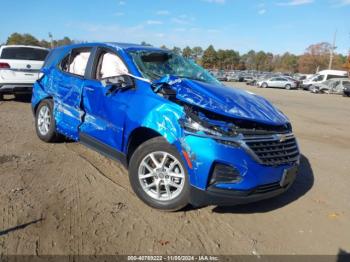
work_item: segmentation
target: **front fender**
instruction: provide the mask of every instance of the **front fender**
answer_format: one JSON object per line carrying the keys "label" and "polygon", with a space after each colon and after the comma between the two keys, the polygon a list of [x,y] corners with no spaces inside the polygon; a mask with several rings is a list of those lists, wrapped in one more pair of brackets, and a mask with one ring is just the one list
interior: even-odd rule
{"label": "front fender", "polygon": [[198,165],[196,160],[196,156],[194,152],[186,141],[185,136],[183,129],[180,125],[179,120],[184,117],[185,113],[182,106],[168,102],[160,105],[156,107],[149,111],[149,112],[141,122],[141,126],[146,128],[151,129],[160,134],[171,144],[176,147],[182,159],[186,166],[189,175],[190,185],[197,185],[199,178],[197,173]]}
{"label": "front fender", "polygon": [[157,132],[163,136],[170,144],[173,144],[180,139],[179,138],[183,136],[183,131],[179,123],[179,120],[184,114],[182,107],[178,108],[168,104],[163,104],[150,111],[150,113],[142,120],[141,126],[144,127],[149,128]]}

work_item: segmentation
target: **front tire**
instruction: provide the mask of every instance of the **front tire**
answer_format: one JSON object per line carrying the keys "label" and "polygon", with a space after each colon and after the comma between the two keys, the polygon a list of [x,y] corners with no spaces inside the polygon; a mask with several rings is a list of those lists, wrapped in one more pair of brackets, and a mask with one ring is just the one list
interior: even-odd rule
{"label": "front tire", "polygon": [[134,191],[139,198],[148,205],[154,208],[169,211],[174,211],[179,210],[188,205],[190,194],[190,187],[188,179],[188,174],[186,168],[182,159],[176,148],[171,145],[162,137],[155,137],[145,142],[138,147],[130,159],[129,170],[129,177],[131,185]]}
{"label": "front tire", "polygon": [[261,87],[263,88],[267,88],[268,87],[267,83],[263,82],[265,83],[262,83]]}
{"label": "front tire", "polygon": [[49,142],[53,142],[57,140],[58,139],[58,135],[56,131],[56,124],[55,119],[53,115],[53,101],[51,100],[43,100],[39,105],[36,111],[35,123],[36,131],[36,132],[38,136],[42,141]]}
{"label": "front tire", "polygon": [[286,84],[285,87],[286,90],[290,90],[291,89],[291,85],[290,84]]}

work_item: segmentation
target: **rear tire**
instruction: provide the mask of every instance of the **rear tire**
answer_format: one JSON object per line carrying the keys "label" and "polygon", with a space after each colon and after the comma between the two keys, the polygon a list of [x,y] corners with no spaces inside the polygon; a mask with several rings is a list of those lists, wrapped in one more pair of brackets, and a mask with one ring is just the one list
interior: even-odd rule
{"label": "rear tire", "polygon": [[188,205],[190,197],[190,186],[186,167],[179,153],[175,147],[171,145],[162,137],[155,137],[145,142],[138,147],[130,159],[129,170],[129,177],[132,188],[138,197],[146,204],[154,208],[166,211],[176,211],[181,209]]}
{"label": "rear tire", "polygon": [[0,101],[3,101],[3,94],[0,94]]}
{"label": "rear tire", "polygon": [[57,132],[56,131],[56,124],[55,119],[53,115],[53,108],[54,108],[52,100],[43,100],[39,105],[36,111],[35,122],[36,132],[39,138],[43,141],[48,142],[52,142],[57,141],[57,140],[59,136]]}

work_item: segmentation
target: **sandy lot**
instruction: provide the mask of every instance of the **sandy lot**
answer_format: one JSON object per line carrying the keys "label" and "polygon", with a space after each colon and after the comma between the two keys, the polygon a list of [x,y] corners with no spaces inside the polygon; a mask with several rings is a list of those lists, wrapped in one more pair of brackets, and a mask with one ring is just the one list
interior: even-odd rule
{"label": "sandy lot", "polygon": [[289,91],[273,89],[261,89],[235,84],[268,98],[290,117],[303,154],[301,170],[296,182],[290,191],[276,198],[249,205],[223,208],[212,206],[199,209],[188,208],[184,211],[173,213],[159,212],[146,206],[134,195],[129,184],[126,170],[120,165],[76,143],[44,144],[36,136],[29,102],[17,101],[7,95],[7,101],[0,102],[0,255],[15,254],[222,254],[335,254],[350,252],[350,98],[333,95],[316,95],[300,91]]}

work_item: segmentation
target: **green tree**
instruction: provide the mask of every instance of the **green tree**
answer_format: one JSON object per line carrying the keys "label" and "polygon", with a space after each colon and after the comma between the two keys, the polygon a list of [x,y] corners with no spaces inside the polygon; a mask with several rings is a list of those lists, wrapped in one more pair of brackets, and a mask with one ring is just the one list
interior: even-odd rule
{"label": "green tree", "polygon": [[193,58],[198,62],[201,58],[203,55],[203,51],[202,47],[198,46],[194,47],[192,49],[193,54]]}
{"label": "green tree", "polygon": [[54,40],[53,43],[54,47],[62,46],[67,45],[69,45],[75,42],[73,41],[68,37],[64,37],[63,39],[58,40]]}
{"label": "green tree", "polygon": [[45,40],[41,40],[39,44],[41,47],[50,48],[51,47],[51,43]]}
{"label": "green tree", "polygon": [[202,58],[202,65],[207,68],[215,68],[217,63],[218,58],[217,57],[217,53],[213,46],[211,44],[204,52]]}
{"label": "green tree", "polygon": [[30,45],[39,46],[40,44],[39,40],[33,36],[29,34],[25,34],[13,33],[8,38],[6,42],[7,45]]}
{"label": "green tree", "polygon": [[182,51],[183,50],[179,47],[174,46],[172,50],[174,53],[181,55]]}
{"label": "green tree", "polygon": [[274,66],[274,70],[276,71],[285,72],[289,72],[293,73],[298,72],[298,68],[299,62],[298,63],[299,57],[295,55],[288,52],[287,52],[280,56],[275,56]]}
{"label": "green tree", "polygon": [[192,49],[188,46],[186,47],[182,50],[182,55],[186,58],[191,58],[193,57],[193,53]]}
{"label": "green tree", "polygon": [[257,70],[263,70],[264,68],[264,66],[266,62],[267,56],[265,52],[261,51],[260,50],[257,54],[256,52],[255,60],[255,64],[254,62],[255,66],[254,69]]}
{"label": "green tree", "polygon": [[225,62],[226,56],[227,54],[225,50],[219,49],[216,53],[216,67],[217,67],[222,70],[223,69],[225,69]]}
{"label": "green tree", "polygon": [[252,70],[250,69],[255,69],[256,63],[256,52],[254,50],[250,50],[247,54],[244,54],[241,58],[241,62],[245,64],[246,69]]}
{"label": "green tree", "polygon": [[225,67],[227,69],[233,70],[232,69],[238,68],[239,62],[240,62],[240,58],[239,53],[233,50],[226,50],[225,53],[225,57],[224,61]]}

